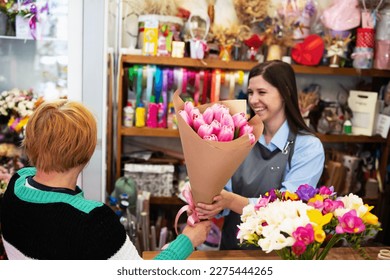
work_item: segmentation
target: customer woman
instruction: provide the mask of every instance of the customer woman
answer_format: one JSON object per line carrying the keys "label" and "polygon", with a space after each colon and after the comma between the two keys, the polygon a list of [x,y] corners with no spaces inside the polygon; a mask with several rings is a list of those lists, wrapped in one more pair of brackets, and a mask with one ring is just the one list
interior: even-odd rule
{"label": "customer woman", "polygon": [[[105,259],[123,259],[132,260],[141,259],[135,247],[131,242],[117,216],[108,206],[101,202],[84,199],[82,190],[77,184],[77,179],[95,151],[97,140],[97,130],[96,121],[92,113],[81,103],[63,100],[42,103],[30,118],[27,126],[23,146],[30,163],[33,167],[22,168],[11,179],[3,198],[1,213],[2,236],[8,259],[27,259],[64,260],[84,259],[88,260]],[[167,249],[161,252],[155,259],[185,259],[193,252],[194,248],[204,242],[211,227],[211,222],[207,221],[197,224],[193,227],[187,226],[177,238],[168,245]]]}
{"label": "customer woman", "polygon": [[214,198],[213,204],[198,203],[196,210],[200,219],[207,219],[217,215],[224,215],[224,221],[220,249],[247,249],[238,246],[237,233],[243,208],[249,203],[255,203],[259,196],[274,188],[294,192],[302,184],[308,184],[312,186],[316,186],[322,174],[324,165],[324,151],[322,143],[306,125],[300,113],[298,103],[298,96],[295,73],[289,64],[278,60],[273,60],[255,66],[249,73],[248,81],[247,98],[252,116],[259,115],[264,124],[264,132],[245,160],[235,173],[223,191]]}

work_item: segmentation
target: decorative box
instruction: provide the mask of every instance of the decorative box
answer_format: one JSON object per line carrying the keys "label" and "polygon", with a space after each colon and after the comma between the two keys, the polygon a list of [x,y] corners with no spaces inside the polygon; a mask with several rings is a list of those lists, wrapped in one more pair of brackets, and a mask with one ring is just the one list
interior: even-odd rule
{"label": "decorative box", "polygon": [[135,181],[137,186],[138,190],[142,190],[150,192],[152,196],[171,197],[174,193],[173,177],[174,173],[174,165],[143,164],[136,164],[130,163],[124,165],[125,175],[131,178]]}

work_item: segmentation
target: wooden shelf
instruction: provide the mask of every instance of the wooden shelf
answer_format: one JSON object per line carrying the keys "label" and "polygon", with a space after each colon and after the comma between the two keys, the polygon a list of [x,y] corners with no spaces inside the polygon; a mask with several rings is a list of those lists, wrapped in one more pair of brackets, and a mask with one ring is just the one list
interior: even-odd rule
{"label": "wooden shelf", "polygon": [[158,197],[152,196],[150,199],[150,204],[159,205],[179,205],[177,206],[185,205],[185,202],[180,199],[176,196],[168,197]]}
{"label": "wooden shelf", "polygon": [[126,136],[138,136],[143,137],[141,136],[150,137],[173,137],[178,138],[179,136],[179,131],[176,129],[157,128],[153,128],[143,127],[142,128],[134,127],[126,128],[128,127],[122,127],[121,131],[121,135]]}
{"label": "wooden shelf", "polygon": [[[387,140],[377,135],[373,136],[355,135],[341,135],[333,134],[335,135],[327,134],[317,134],[317,135],[323,143],[338,143],[342,142],[349,143],[376,143],[380,144],[382,143],[386,143]],[[150,137],[171,137],[176,138],[180,137],[179,131],[176,129],[154,128],[143,127],[141,128],[134,127],[128,128],[122,126],[121,135],[126,136],[138,136],[143,137],[141,136]]]}
{"label": "wooden shelf", "polygon": [[355,135],[340,135],[334,134],[336,135],[326,134],[317,134],[317,135],[323,143],[338,143],[342,142],[347,143],[376,143],[380,144],[382,143],[386,143],[387,140],[378,135],[373,136]]}
{"label": "wooden shelf", "polygon": [[[202,60],[185,57],[183,58],[178,58],[159,56],[126,55],[122,55],[122,63],[135,64],[149,64],[165,66],[180,67],[203,68],[215,69],[238,70],[248,71],[257,64],[257,62],[247,61],[231,61],[227,62],[216,59],[207,58]],[[292,65],[296,74],[324,75],[343,76],[362,76],[377,77],[390,78],[390,70],[366,69],[344,68],[334,68],[326,66],[314,66]]]}

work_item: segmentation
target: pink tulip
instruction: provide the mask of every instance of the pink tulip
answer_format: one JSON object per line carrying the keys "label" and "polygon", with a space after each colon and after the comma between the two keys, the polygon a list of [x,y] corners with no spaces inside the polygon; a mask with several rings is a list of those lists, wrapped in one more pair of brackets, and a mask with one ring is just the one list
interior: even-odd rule
{"label": "pink tulip", "polygon": [[193,120],[200,115],[201,115],[200,110],[198,108],[194,107],[195,108],[192,108],[189,114],[189,117]]}
{"label": "pink tulip", "polygon": [[199,136],[203,139],[206,136],[211,136],[209,135],[213,134],[213,127],[210,125],[206,124],[202,124],[199,128],[197,132]]}
{"label": "pink tulip", "polygon": [[223,105],[219,104],[219,106],[216,106],[213,108],[214,112],[214,119],[215,119],[220,122],[221,121],[221,117],[223,113],[225,113],[229,114],[229,108]]}
{"label": "pink tulip", "polygon": [[188,125],[192,127],[192,123],[193,123],[191,118],[190,118],[188,114],[185,110],[181,110],[177,113],[179,113],[183,119]]}
{"label": "pink tulip", "polygon": [[249,140],[251,145],[255,143],[256,139],[254,134],[253,133],[249,133],[248,136],[249,136]]}
{"label": "pink tulip", "polygon": [[243,126],[239,129],[239,133],[238,137],[242,136],[243,135],[248,134],[253,132],[253,127],[251,125],[247,124]]}
{"label": "pink tulip", "polygon": [[239,112],[241,113],[237,113],[232,116],[233,122],[234,122],[234,126],[239,129],[240,128],[246,124],[248,123],[247,118],[246,120],[245,113],[243,112]]}
{"label": "pink tulip", "polygon": [[212,135],[204,136],[203,139],[211,141],[218,141],[218,139],[216,135],[214,134],[210,134]]}
{"label": "pink tulip", "polygon": [[214,116],[214,109],[213,111],[212,107],[208,107],[208,109],[207,107],[203,113],[203,117],[204,121],[208,124],[211,124],[212,120],[213,122]]}
{"label": "pink tulip", "polygon": [[226,126],[222,126],[221,130],[218,135],[218,141],[225,142],[230,141],[234,139],[234,128],[232,126],[228,126],[224,125]]}
{"label": "pink tulip", "polygon": [[200,114],[198,115],[194,115],[193,122],[193,127],[195,131],[198,131],[199,127],[203,124],[205,124],[205,122],[202,115]]}
{"label": "pink tulip", "polygon": [[189,116],[191,111],[194,107],[194,104],[190,101],[185,101],[184,105],[184,109],[187,113]]}
{"label": "pink tulip", "polygon": [[213,127],[213,133],[216,135],[218,135],[221,130],[222,127],[221,122],[220,124],[217,120],[213,120],[210,125]]}
{"label": "pink tulip", "polygon": [[231,115],[227,113],[222,113],[221,116],[220,122],[223,127],[223,125],[235,127],[233,119]]}

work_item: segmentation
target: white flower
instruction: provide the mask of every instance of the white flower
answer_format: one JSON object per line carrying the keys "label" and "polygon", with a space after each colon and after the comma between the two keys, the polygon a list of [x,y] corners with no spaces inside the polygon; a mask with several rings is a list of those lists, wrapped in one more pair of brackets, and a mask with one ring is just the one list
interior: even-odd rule
{"label": "white flower", "polygon": [[368,209],[364,206],[363,200],[358,196],[354,194],[350,193],[350,194],[339,198],[339,200],[343,202],[344,206],[344,208],[339,208],[334,211],[334,213],[336,217],[340,217],[351,210],[356,210],[356,211],[360,217],[359,213],[367,212]]}

